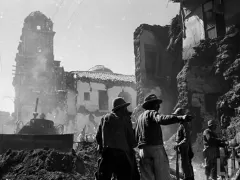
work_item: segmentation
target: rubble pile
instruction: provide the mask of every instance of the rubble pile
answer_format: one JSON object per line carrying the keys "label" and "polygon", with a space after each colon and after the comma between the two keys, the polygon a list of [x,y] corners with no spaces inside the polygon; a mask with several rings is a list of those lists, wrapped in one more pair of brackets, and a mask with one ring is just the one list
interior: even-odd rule
{"label": "rubble pile", "polygon": [[97,143],[95,142],[86,142],[84,141],[80,143],[79,144],[76,151],[77,151],[78,156],[82,157],[83,161],[84,161],[85,171],[85,178],[88,180],[95,180],[95,174],[94,174],[97,170],[97,162],[99,158],[99,154],[97,150]]}
{"label": "rubble pile", "polygon": [[25,180],[29,179],[34,180],[34,179],[57,180],[65,179],[74,180],[83,180],[87,179],[89,180],[94,179],[94,173],[96,169],[96,165],[97,159],[95,144],[93,143],[85,143],[85,142],[79,145],[79,150],[76,154],[74,150],[70,153],[61,153],[57,151],[50,149],[23,150],[19,151],[15,151],[9,150],[5,153],[0,156],[0,179],[8,179]]}

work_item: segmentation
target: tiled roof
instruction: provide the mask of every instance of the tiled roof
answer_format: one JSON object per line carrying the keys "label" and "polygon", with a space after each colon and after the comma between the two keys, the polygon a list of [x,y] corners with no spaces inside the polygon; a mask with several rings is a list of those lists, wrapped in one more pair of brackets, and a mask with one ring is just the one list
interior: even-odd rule
{"label": "tiled roof", "polygon": [[113,73],[110,69],[105,67],[106,66],[101,65],[97,65],[88,70],[90,71],[94,71],[97,72],[95,71],[101,72],[99,71],[109,73]]}
{"label": "tiled roof", "polygon": [[87,79],[93,82],[100,82],[100,81],[104,83],[105,82],[109,82],[124,83],[128,83],[135,84],[135,76],[133,75],[127,75],[112,73],[101,72],[89,71],[75,71],[71,73],[73,73],[77,75],[77,77],[75,78],[82,80],[87,80]]}

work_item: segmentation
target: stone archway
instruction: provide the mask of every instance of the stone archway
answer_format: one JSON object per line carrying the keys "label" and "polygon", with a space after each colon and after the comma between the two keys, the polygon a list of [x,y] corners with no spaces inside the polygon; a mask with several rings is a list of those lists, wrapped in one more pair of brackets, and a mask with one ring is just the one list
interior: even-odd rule
{"label": "stone archway", "polygon": [[132,104],[131,106],[132,102],[132,98],[130,94],[130,93],[123,91],[119,93],[118,97],[122,97],[125,101],[131,103],[129,107],[131,109],[128,109],[132,111]]}

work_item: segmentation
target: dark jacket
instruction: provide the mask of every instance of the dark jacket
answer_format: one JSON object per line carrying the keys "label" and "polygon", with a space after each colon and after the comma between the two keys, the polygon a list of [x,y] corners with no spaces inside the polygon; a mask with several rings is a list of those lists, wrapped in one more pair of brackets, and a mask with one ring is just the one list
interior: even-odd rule
{"label": "dark jacket", "polygon": [[188,151],[188,155],[190,159],[192,159],[194,155],[192,148],[190,132],[189,128],[187,124],[187,123],[185,124],[180,124],[180,125],[177,132],[176,137],[176,141],[180,148],[180,151],[182,151],[182,149],[186,148]]}
{"label": "dark jacket", "polygon": [[139,116],[136,127],[136,138],[138,143],[138,147],[140,148],[145,145],[163,145],[162,130],[160,125],[168,125],[180,122],[182,119],[182,117],[171,115],[160,115],[157,111],[153,110],[146,110]]}
{"label": "dark jacket", "polygon": [[115,114],[116,113],[110,112],[112,113],[107,114],[102,118],[97,132],[96,137],[97,142],[100,147],[100,149],[111,148],[119,149],[128,152],[130,152],[132,148],[136,147],[136,143],[134,138],[134,134],[131,123],[130,118],[126,116],[124,117],[120,117]]}
{"label": "dark jacket", "polygon": [[190,130],[188,128],[187,124],[180,124],[179,128],[178,129],[176,137],[176,141],[180,147],[182,145],[191,143]]}
{"label": "dark jacket", "polygon": [[218,137],[216,133],[209,129],[206,129],[203,133],[203,142],[204,148],[211,147],[224,147],[225,145],[223,140],[219,138]]}
{"label": "dark jacket", "polygon": [[203,154],[205,158],[209,157],[214,158],[216,158],[220,156],[219,146],[220,147],[224,147],[225,145],[224,141],[217,137],[216,133],[214,132],[210,129],[206,129],[203,133],[203,139],[204,151],[203,149],[204,154]]}

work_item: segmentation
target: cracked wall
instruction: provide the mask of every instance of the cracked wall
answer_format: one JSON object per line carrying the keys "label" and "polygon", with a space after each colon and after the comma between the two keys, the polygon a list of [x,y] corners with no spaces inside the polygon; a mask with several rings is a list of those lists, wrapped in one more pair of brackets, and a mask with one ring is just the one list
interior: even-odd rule
{"label": "cracked wall", "polygon": [[[168,34],[169,26],[162,27],[160,26],[152,26],[143,24],[138,27],[134,33],[134,42],[135,64],[135,69],[137,96],[137,101],[138,107],[134,110],[133,117],[135,121],[143,110],[141,106],[146,96],[151,93],[155,93],[157,96],[163,100],[160,110],[161,114],[167,114],[171,113],[176,103],[178,93],[177,89],[176,76],[182,67],[181,56],[176,57],[176,54],[167,51],[167,47],[169,43],[170,39]],[[176,130],[176,125],[173,125],[166,127],[163,126],[163,135],[165,140],[169,138]]]}

